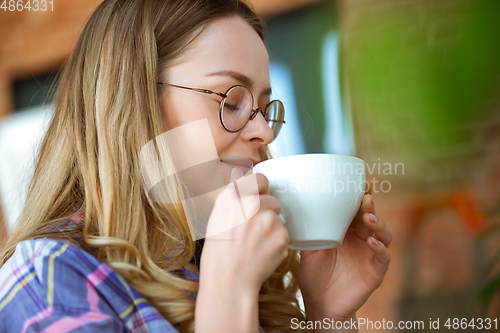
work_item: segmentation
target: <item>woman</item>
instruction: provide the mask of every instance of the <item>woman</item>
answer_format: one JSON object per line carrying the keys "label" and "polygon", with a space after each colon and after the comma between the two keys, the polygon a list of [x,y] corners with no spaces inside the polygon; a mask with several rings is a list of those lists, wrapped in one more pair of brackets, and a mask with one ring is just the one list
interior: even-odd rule
{"label": "woman", "polygon": [[[225,232],[234,242],[206,242],[199,262],[199,250],[191,237],[181,204],[161,204],[152,200],[144,186],[139,155],[144,144],[166,131],[206,117],[219,156],[243,156],[258,162],[266,158],[268,145],[279,132],[278,119],[265,119],[270,93],[267,52],[264,45],[262,23],[245,3],[235,0],[212,1],[208,0],[106,0],[97,9],[85,27],[70,58],[64,67],[59,83],[54,117],[43,142],[25,207],[17,228],[10,236],[3,253],[0,274],[0,331],[53,332],[83,331],[224,332],[291,331],[292,320],[350,320],[383,279],[391,258],[387,250],[392,235],[382,220],[375,217],[372,196],[367,193],[342,245],[337,249],[301,252],[300,264],[297,251],[288,250],[288,235],[278,216],[280,209],[279,201],[270,195],[266,177],[257,173],[261,209],[248,221]],[[217,112],[228,89],[241,84],[253,95],[253,116],[237,128]],[[301,313],[296,297],[299,286],[303,295],[307,315]],[[213,210],[224,210],[224,201],[217,197]],[[170,195],[178,197],[178,188],[169,188]],[[287,274],[291,277],[286,284],[283,279]],[[316,332],[331,331],[317,327]]]}

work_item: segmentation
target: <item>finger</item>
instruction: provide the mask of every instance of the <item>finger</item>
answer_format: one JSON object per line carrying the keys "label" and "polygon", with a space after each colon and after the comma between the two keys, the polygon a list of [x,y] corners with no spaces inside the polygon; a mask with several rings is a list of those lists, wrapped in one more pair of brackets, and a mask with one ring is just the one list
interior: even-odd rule
{"label": "finger", "polygon": [[255,176],[256,176],[259,193],[260,194],[270,194],[269,183],[268,179],[264,175],[260,173],[256,173]]}
{"label": "finger", "polygon": [[369,194],[365,194],[362,199],[362,203],[354,220],[355,225],[354,225],[356,232],[357,236],[363,240],[366,240],[368,237],[373,235],[373,231],[371,225],[367,225],[364,221],[364,215],[368,213],[375,213],[374,205],[372,203],[373,198]]}
{"label": "finger", "polygon": [[[257,183],[259,194],[270,194],[269,183],[268,179],[264,175],[260,173],[256,173],[255,176]],[[230,181],[231,182],[235,181],[240,178],[244,176],[243,172],[240,168],[236,167],[234,167],[231,172]]]}
{"label": "finger", "polygon": [[373,179],[371,178],[367,178],[366,180],[366,184],[365,193],[370,194],[372,194],[373,190]]}
{"label": "finger", "polygon": [[377,274],[381,277],[385,275],[388,269],[391,260],[391,256],[388,250],[382,242],[378,241],[372,237],[367,238],[367,244],[370,249],[374,252],[375,256],[374,264],[374,268]]}
{"label": "finger", "polygon": [[281,204],[279,200],[275,197],[271,195],[260,195],[260,205],[259,209],[262,210],[273,210],[276,214],[280,214],[281,210]]}
{"label": "finger", "polygon": [[371,213],[375,214],[375,206],[373,196],[370,194],[364,194],[362,198],[361,203],[356,216],[360,221],[366,212]]}
{"label": "finger", "polygon": [[370,229],[372,234],[374,233],[376,238],[382,242],[388,249],[392,240],[392,234],[388,227],[382,219],[370,213],[364,213],[363,220],[366,226]]}

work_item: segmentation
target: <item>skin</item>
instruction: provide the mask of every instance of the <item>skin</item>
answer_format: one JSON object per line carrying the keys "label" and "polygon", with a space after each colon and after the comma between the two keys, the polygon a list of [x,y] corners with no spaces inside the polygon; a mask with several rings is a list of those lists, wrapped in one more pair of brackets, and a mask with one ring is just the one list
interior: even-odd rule
{"label": "skin", "polygon": [[[288,233],[278,215],[281,208],[279,200],[270,195],[268,180],[261,174],[257,174],[260,202],[260,209],[249,221],[227,231],[221,237],[235,241],[206,241],[201,258],[200,282],[195,315],[196,332],[258,332],[258,296],[261,285],[288,255]],[[382,219],[371,223],[369,213],[375,213],[373,198],[368,190],[363,199],[359,212],[353,220],[343,244],[339,248],[315,251],[302,251],[298,278],[308,315],[313,319],[333,318],[337,320],[347,320],[356,316],[356,312],[381,283],[388,268],[390,255],[387,249],[393,237]],[[204,32],[196,38],[184,55],[164,73],[163,82],[223,92],[235,84],[243,84],[252,91],[255,101],[254,108],[266,106],[270,99],[269,58],[265,45],[252,27],[239,17],[231,17],[217,20],[207,26]],[[219,156],[243,156],[259,161],[263,159],[268,145],[273,140],[273,133],[260,113],[237,133],[227,132],[220,123],[218,112],[220,97],[176,88],[168,87],[160,99],[165,125],[169,129],[207,117]],[[223,191],[216,200],[212,214],[224,211],[229,191]],[[243,74],[250,82],[235,78],[232,72]],[[231,178],[236,179],[243,175],[236,172]],[[373,234],[379,243],[374,242]]]}

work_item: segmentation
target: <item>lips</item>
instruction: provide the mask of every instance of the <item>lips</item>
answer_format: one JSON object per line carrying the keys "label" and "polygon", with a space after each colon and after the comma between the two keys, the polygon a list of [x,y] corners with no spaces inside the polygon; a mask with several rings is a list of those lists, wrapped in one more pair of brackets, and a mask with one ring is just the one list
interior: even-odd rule
{"label": "lips", "polygon": [[257,165],[259,163],[263,161],[259,159],[256,159],[244,156],[231,156],[233,155],[228,156],[224,155],[219,157],[221,162],[225,162],[231,164],[246,166],[248,168],[249,166],[247,162],[243,163],[242,164],[241,158],[246,159],[251,161],[253,166]]}
{"label": "lips", "polygon": [[252,161],[253,165],[254,166],[261,162],[260,160],[256,160],[251,158],[248,158]]}

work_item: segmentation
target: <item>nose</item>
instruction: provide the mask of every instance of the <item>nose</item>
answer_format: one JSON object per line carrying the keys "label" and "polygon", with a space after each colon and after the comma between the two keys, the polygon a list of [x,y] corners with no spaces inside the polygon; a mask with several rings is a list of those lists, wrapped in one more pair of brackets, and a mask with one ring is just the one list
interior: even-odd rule
{"label": "nose", "polygon": [[263,110],[257,107],[253,112],[247,124],[243,129],[242,135],[242,139],[250,141],[258,142],[262,144],[268,144],[274,140],[274,134],[272,130],[269,126],[265,118],[265,114]]}

